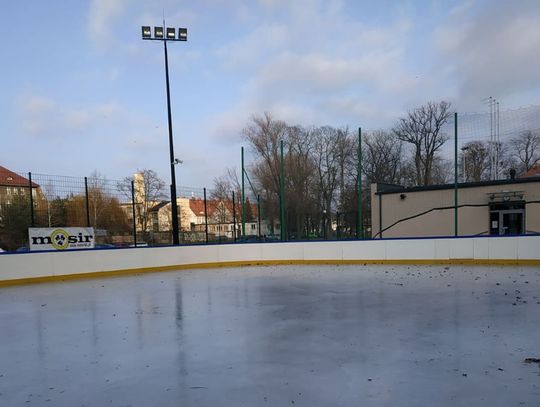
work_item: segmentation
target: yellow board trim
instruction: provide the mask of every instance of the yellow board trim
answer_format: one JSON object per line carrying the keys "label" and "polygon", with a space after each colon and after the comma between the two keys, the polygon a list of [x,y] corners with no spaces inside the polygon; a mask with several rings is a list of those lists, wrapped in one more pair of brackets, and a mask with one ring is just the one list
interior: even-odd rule
{"label": "yellow board trim", "polygon": [[474,266],[481,265],[506,266],[540,266],[540,259],[420,259],[378,260],[367,260],[354,259],[350,260],[250,260],[223,262],[200,263],[176,265],[127,269],[59,275],[5,280],[0,280],[0,286],[7,286],[62,281],[78,279],[85,279],[143,274],[144,273],[160,272],[178,270],[233,267],[259,266],[282,265],[470,265]]}

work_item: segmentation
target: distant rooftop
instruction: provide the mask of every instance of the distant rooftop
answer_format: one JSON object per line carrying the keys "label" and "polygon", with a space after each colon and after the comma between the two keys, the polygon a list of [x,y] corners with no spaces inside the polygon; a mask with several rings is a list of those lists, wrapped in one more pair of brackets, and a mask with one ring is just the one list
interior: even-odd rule
{"label": "distant rooftop", "polygon": [[[8,169],[4,167],[0,166],[0,186],[11,187],[29,187],[29,180]],[[39,188],[39,185],[33,182],[32,183],[32,188]]]}

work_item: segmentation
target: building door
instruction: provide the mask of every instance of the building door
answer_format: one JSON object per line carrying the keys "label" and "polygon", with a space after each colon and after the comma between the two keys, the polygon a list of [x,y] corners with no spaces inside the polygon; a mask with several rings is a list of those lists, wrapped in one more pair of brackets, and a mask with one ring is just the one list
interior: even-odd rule
{"label": "building door", "polygon": [[490,206],[490,235],[517,235],[525,233],[525,207],[523,203],[501,203]]}
{"label": "building door", "polygon": [[517,211],[501,212],[502,218],[502,224],[501,222],[502,229],[500,234],[509,235],[515,235],[524,233],[524,224],[523,226],[524,214],[522,209],[521,211]]}

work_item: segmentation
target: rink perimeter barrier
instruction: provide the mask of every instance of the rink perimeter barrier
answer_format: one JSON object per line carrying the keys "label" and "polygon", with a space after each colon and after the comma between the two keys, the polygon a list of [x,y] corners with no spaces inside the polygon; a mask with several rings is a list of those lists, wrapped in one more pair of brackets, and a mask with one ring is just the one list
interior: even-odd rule
{"label": "rink perimeter barrier", "polygon": [[121,249],[78,250],[59,252],[44,252],[0,255],[0,285],[5,285],[76,278],[81,278],[186,269],[264,265],[311,264],[447,264],[540,266],[540,236],[515,236],[511,237],[488,237],[409,239],[386,239],[355,241],[296,242],[284,243],[257,243],[164,247],[152,247]]}

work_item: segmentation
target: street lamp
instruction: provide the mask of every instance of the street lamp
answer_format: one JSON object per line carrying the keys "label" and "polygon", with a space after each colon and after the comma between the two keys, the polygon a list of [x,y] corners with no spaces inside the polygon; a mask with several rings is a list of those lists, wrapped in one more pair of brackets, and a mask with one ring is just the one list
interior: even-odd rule
{"label": "street lamp", "polygon": [[176,28],[167,27],[165,30],[165,22],[162,27],[155,26],[153,30],[154,34],[152,37],[152,30],[150,26],[141,26],[142,40],[153,40],[162,41],[164,45],[166,84],[167,105],[169,137],[169,143],[170,157],[169,159],[171,175],[171,192],[173,240],[174,245],[179,244],[179,227],[176,188],[175,165],[176,163],[174,155],[172,122],[172,118],[170,96],[169,75],[167,45],[167,41],[187,41],[187,28],[178,28],[178,37],[176,34]]}

